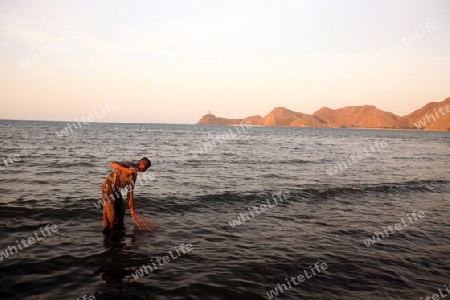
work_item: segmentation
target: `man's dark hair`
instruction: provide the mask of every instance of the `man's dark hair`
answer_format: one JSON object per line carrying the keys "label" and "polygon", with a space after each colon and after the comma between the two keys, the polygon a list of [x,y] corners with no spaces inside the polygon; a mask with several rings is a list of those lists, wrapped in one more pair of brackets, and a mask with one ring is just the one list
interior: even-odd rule
{"label": "man's dark hair", "polygon": [[151,161],[146,157],[142,157],[144,158],[140,159],[140,161],[145,161],[147,166],[149,166],[147,168],[151,167]]}

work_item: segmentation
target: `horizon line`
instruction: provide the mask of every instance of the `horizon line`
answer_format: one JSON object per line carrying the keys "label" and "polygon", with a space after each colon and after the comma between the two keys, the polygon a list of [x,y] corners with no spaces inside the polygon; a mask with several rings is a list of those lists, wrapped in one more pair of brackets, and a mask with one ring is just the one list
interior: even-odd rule
{"label": "horizon line", "polygon": [[[140,122],[105,122],[91,121],[93,122],[88,122],[88,124],[92,123],[99,124],[145,124],[164,125],[198,125],[194,123],[160,123]],[[62,123],[77,123],[77,121],[66,121],[46,120],[25,119],[0,119],[0,122],[5,121],[13,121],[22,122],[20,121],[29,122],[43,122]]]}
{"label": "horizon line", "polygon": [[[400,115],[391,111],[384,110],[375,105],[371,104],[353,105],[349,105],[337,108],[332,108],[328,106],[324,106],[318,109],[311,113],[306,113],[299,111],[293,110],[283,106],[277,106],[273,108],[269,113],[277,108],[283,108],[294,112],[307,114],[312,115],[323,108],[327,108],[333,110],[338,110],[343,108],[352,107],[357,107],[372,106],[379,110],[390,113],[403,118],[406,117],[432,103],[440,103],[445,101],[450,98],[449,96],[443,99],[445,100],[437,101],[429,101],[422,105],[422,107],[416,109],[405,115]],[[110,124],[150,124],[173,125],[197,125],[197,123],[162,123],[140,122],[103,122],[93,121],[87,123]],[[77,123],[77,121],[46,120],[26,119],[0,119],[0,121],[20,121],[43,122],[52,122],[73,123]],[[208,114],[202,115],[201,114],[200,119],[206,115],[210,114],[220,118],[230,119],[231,117],[225,117],[211,113],[211,110],[209,110]],[[243,119],[250,117],[248,116],[246,117],[237,117],[239,118],[232,117],[231,119]],[[263,117],[263,115],[250,115],[253,116],[259,116]]]}

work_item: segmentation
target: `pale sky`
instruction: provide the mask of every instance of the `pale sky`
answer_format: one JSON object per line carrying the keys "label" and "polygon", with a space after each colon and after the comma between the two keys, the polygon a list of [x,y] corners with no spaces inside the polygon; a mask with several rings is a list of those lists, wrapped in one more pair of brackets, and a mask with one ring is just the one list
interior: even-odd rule
{"label": "pale sky", "polygon": [[[217,116],[236,118],[259,114],[264,116],[274,108],[281,107],[310,114],[324,106],[335,109],[346,106],[370,104],[400,115],[405,115],[431,101],[441,101],[450,96],[450,0],[381,0],[372,1],[350,0],[214,0],[176,0],[78,1],[0,0],[0,119],[75,121],[103,108],[106,113],[94,121],[193,124],[210,110]],[[107,111],[105,104],[114,102],[118,108]]]}

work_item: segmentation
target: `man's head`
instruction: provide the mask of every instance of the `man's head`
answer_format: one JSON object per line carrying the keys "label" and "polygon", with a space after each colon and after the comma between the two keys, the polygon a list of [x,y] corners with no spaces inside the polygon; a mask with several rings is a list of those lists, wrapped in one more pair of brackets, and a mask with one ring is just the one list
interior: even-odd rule
{"label": "man's head", "polygon": [[145,157],[141,159],[138,162],[137,166],[137,170],[140,172],[145,172],[151,165],[151,161],[147,158]]}

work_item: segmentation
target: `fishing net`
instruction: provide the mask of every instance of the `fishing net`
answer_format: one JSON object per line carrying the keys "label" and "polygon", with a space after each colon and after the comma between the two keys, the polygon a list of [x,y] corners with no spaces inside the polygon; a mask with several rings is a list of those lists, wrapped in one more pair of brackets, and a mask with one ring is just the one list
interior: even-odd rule
{"label": "fishing net", "polygon": [[140,230],[144,230],[151,231],[159,227],[159,224],[156,222],[134,211],[131,212],[132,219],[134,223]]}

